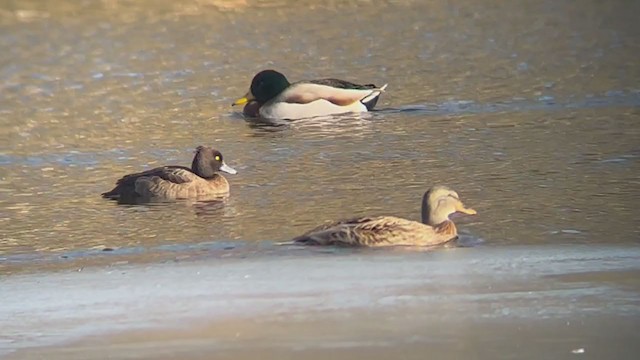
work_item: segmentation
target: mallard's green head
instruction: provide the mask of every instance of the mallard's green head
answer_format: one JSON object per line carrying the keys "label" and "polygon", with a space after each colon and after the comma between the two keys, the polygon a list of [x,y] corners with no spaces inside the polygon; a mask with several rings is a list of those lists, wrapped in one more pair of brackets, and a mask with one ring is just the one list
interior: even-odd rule
{"label": "mallard's green head", "polygon": [[252,100],[256,100],[258,103],[263,104],[274,98],[284,91],[290,84],[286,77],[281,73],[274,70],[263,70],[254,76],[251,85],[250,90],[244,97],[237,100],[232,105],[239,105],[244,104]]}

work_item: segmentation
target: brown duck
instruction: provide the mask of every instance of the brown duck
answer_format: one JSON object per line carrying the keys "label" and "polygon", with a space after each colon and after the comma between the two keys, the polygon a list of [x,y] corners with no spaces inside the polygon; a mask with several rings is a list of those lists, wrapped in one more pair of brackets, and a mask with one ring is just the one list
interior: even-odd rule
{"label": "brown duck", "polygon": [[463,205],[456,192],[445,186],[434,186],[424,194],[422,204],[422,223],[392,216],[363,217],[340,221],[321,226],[293,239],[289,244],[361,246],[373,247],[386,246],[432,246],[446,243],[457,238],[457,230],[455,224],[448,218],[451,214],[458,212],[473,215],[476,211]]}
{"label": "brown duck", "polygon": [[164,166],[138,173],[126,175],[118,180],[115,187],[111,191],[103,193],[101,197],[117,200],[121,202],[133,202],[157,200],[196,199],[204,199],[214,197],[223,196],[229,193],[229,182],[217,172],[225,172],[236,175],[237,171],[224,163],[222,153],[210,147],[200,146],[196,149],[194,158],[190,169],[182,166]]}

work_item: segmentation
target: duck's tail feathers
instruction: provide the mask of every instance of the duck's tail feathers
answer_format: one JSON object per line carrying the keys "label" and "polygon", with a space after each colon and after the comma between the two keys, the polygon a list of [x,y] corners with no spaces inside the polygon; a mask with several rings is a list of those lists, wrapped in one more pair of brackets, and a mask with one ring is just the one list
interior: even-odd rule
{"label": "duck's tail feathers", "polygon": [[121,196],[117,193],[113,191],[109,191],[111,192],[107,192],[101,193],[101,197],[103,198],[110,199],[116,199],[120,197]]}
{"label": "duck's tail feathers", "polygon": [[288,241],[278,242],[274,244],[278,246],[289,245],[298,245],[302,246],[309,245],[318,245],[317,241],[311,237],[305,234],[296,237]]}
{"label": "duck's tail feathers", "polygon": [[294,245],[298,244],[297,242],[293,241],[285,241],[281,242],[277,242],[273,245],[279,246]]}
{"label": "duck's tail feathers", "polygon": [[384,92],[387,87],[388,83],[378,88],[372,89],[370,94],[369,94],[362,99],[360,100],[362,104],[364,104],[368,111],[370,111],[374,108],[377,103],[378,100],[381,93]]}

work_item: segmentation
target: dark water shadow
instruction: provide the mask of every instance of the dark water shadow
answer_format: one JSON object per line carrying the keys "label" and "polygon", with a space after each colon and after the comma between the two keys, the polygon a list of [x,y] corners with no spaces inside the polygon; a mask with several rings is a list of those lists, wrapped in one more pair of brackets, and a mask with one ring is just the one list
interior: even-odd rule
{"label": "dark water shadow", "polygon": [[[218,219],[227,216],[229,196],[215,196],[213,197],[194,199],[178,199],[174,200],[160,199],[126,199],[122,200],[110,199],[101,199],[107,202],[121,208],[126,212],[150,212],[179,213],[184,214],[185,210],[192,213],[196,218],[209,219]],[[230,211],[234,211],[232,206]]]}
{"label": "dark water shadow", "polygon": [[450,100],[439,103],[409,104],[379,109],[372,111],[384,114],[400,113],[416,115],[435,116],[463,114],[482,114],[500,112],[525,112],[541,110],[557,110],[603,108],[614,107],[640,107],[640,91],[626,91],[610,90],[603,94],[597,95],[591,95],[581,98],[571,96],[563,99],[559,99],[551,95],[542,95],[536,98],[526,98],[518,97],[490,103],[481,103],[470,100]]}
{"label": "dark water shadow", "polygon": [[272,120],[260,118],[247,117],[243,117],[249,128],[255,130],[253,136],[258,137],[273,135],[275,133],[284,132],[282,131],[290,130],[290,122],[285,120]]}
{"label": "dark water shadow", "polygon": [[476,102],[472,100],[449,100],[437,103],[408,104],[395,107],[382,108],[363,113],[351,113],[291,120],[274,120],[248,116],[238,112],[233,112],[231,116],[244,120],[251,129],[255,130],[253,136],[259,137],[268,136],[292,130],[323,133],[332,135],[349,132],[357,132],[364,129],[373,121],[383,119],[387,116],[397,114],[404,114],[414,116],[439,117],[447,115],[482,114],[504,112],[557,111],[561,110],[612,107],[640,107],[640,91],[616,91],[612,90],[600,95],[591,95],[583,98],[571,97],[563,99],[558,99],[550,95],[543,95],[536,98],[530,98],[516,97],[502,101],[483,103]]}
{"label": "dark water shadow", "polygon": [[[178,262],[203,259],[230,258],[243,259],[249,257],[263,258],[276,257],[323,256],[332,256],[347,257],[356,255],[363,256],[378,254],[396,254],[401,256],[405,254],[428,253],[466,247],[476,247],[484,242],[469,235],[462,240],[459,238],[448,243],[432,246],[395,246],[373,247],[331,246],[309,246],[293,244],[281,244],[277,241],[269,241],[219,240],[194,243],[175,243],[150,246],[132,246],[116,247],[105,244],[88,248],[50,253],[27,253],[11,255],[0,257],[0,261],[6,265],[20,266],[21,264],[60,265],[71,265],[76,261],[82,261],[87,265],[93,264],[97,266],[107,264],[134,263],[151,259],[155,262]],[[207,215],[211,215],[222,208],[224,203],[196,203],[193,208]],[[155,202],[155,204],[145,204],[146,208],[140,205],[130,205],[132,209],[148,211],[155,206],[169,205]]]}
{"label": "dark water shadow", "polygon": [[372,111],[367,113],[349,113],[326,116],[322,116],[290,120],[277,120],[251,117],[237,113],[236,115],[240,116],[254,132],[251,136],[258,137],[266,137],[280,136],[290,131],[303,131],[306,133],[316,133],[328,136],[336,136],[347,133],[353,134],[362,131],[366,131],[375,115]]}
{"label": "dark water shadow", "polygon": [[125,207],[135,207],[143,205],[154,206],[159,206],[183,203],[189,205],[197,205],[204,208],[209,207],[217,207],[221,204],[224,204],[228,197],[228,196],[213,195],[213,196],[200,197],[197,199],[166,199],[160,198],[138,197],[122,197],[115,199],[103,199],[106,201]]}

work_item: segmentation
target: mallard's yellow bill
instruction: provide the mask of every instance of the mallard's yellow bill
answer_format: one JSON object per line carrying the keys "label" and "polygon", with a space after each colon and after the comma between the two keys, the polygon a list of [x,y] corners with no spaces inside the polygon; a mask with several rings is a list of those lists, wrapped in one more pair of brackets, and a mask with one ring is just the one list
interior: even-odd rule
{"label": "mallard's yellow bill", "polygon": [[466,208],[460,201],[456,206],[456,211],[466,214],[470,215],[474,215],[477,214],[476,210],[475,210],[471,208]]}
{"label": "mallard's yellow bill", "polygon": [[238,99],[231,105],[233,106],[238,105],[242,105],[247,103],[250,101],[255,99],[252,93],[250,92],[248,92],[248,93],[244,95],[244,97]]}

